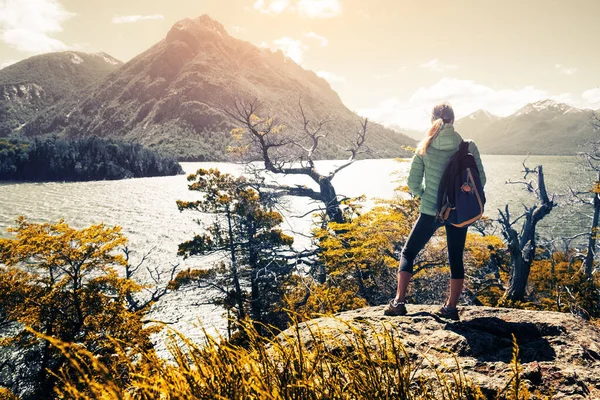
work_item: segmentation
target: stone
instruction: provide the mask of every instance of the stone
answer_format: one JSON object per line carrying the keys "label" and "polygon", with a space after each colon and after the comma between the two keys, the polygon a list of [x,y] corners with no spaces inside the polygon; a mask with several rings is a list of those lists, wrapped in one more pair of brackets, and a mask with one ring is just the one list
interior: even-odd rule
{"label": "stone", "polygon": [[[304,344],[309,344],[313,339],[310,332],[318,329],[324,332],[343,332],[347,335],[352,335],[352,329],[366,333],[389,331],[403,343],[412,360],[425,352],[432,360],[446,366],[457,364],[448,357],[448,349],[455,354],[466,377],[481,386],[483,393],[491,398],[506,385],[512,375],[513,334],[519,347],[519,361],[523,369],[521,376],[532,390],[544,394],[552,394],[552,399],[600,399],[600,329],[579,317],[565,313],[471,306],[461,308],[461,320],[456,322],[442,319],[434,314],[438,307],[425,305],[408,305],[408,314],[404,316],[386,317],[383,313],[385,306],[371,307],[339,313],[333,316],[314,319],[300,324],[300,338]],[[344,335],[338,335],[338,339],[331,343],[332,351],[344,341]]]}

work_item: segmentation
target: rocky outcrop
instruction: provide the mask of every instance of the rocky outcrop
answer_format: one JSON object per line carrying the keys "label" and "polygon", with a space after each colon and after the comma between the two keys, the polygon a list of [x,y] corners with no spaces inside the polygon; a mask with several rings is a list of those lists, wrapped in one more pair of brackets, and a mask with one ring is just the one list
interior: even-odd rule
{"label": "rocky outcrop", "polygon": [[436,307],[421,305],[408,305],[408,315],[399,317],[387,317],[383,315],[384,306],[359,309],[312,320],[300,325],[300,339],[309,349],[315,338],[314,334],[315,328],[325,334],[323,338],[332,337],[332,351],[351,337],[355,328],[367,332],[390,330],[401,340],[411,358],[427,354],[427,358],[439,366],[456,366],[455,358],[448,351],[455,354],[466,377],[479,385],[486,396],[494,399],[497,392],[505,387],[513,374],[511,366],[514,334],[519,347],[519,358],[523,371],[521,375],[531,392],[537,391],[554,399],[600,399],[600,329],[576,316],[560,313],[484,307],[464,307],[461,311],[461,320],[456,322],[441,319],[434,314]]}

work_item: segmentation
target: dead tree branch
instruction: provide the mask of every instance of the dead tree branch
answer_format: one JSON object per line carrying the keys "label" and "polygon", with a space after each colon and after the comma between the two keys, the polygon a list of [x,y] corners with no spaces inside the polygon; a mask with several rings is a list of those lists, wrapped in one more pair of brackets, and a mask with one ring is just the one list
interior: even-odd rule
{"label": "dead tree branch", "polygon": [[[318,190],[313,190],[303,186],[289,186],[273,184],[265,186],[275,190],[279,190],[284,194],[305,197],[320,201],[324,204],[328,220],[340,223],[344,223],[344,218],[339,200],[332,182],[336,174],[353,163],[358,155],[366,151],[365,143],[367,136],[367,119],[362,123],[354,141],[346,150],[350,152],[350,156],[346,162],[328,174],[319,173],[315,165],[314,157],[321,141],[328,137],[327,124],[331,122],[330,116],[313,122],[310,118],[300,100],[298,104],[300,120],[300,131],[295,135],[286,132],[283,126],[277,122],[276,118],[265,118],[259,116],[258,100],[250,102],[236,100],[232,109],[224,108],[224,112],[240,125],[250,139],[251,145],[260,158],[265,170],[274,174],[289,175],[302,175],[307,176],[320,186]],[[283,149],[300,149],[301,155],[296,152],[286,156]]]}
{"label": "dead tree branch", "polygon": [[[551,212],[555,205],[553,196],[550,200],[546,188],[542,166],[540,165],[533,169],[528,168],[523,161],[525,175],[524,179],[533,172],[537,177],[537,188],[531,183],[526,183],[529,191],[535,194],[540,203],[529,207],[525,207],[525,213],[512,222],[507,204],[504,211],[499,210],[499,222],[511,256],[512,269],[509,285],[504,296],[510,301],[520,301],[524,299],[531,265],[534,259],[537,247],[536,238],[536,227],[538,222]],[[525,220],[520,233],[515,230],[513,225],[524,216]]]}

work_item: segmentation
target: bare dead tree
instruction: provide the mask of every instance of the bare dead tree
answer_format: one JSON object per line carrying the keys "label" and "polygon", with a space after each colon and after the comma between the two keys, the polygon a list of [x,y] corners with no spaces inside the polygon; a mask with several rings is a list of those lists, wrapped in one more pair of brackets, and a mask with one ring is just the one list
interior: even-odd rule
{"label": "bare dead tree", "polygon": [[[592,276],[594,268],[594,260],[597,253],[596,252],[598,233],[599,228],[598,228],[600,216],[600,169],[597,173],[597,182],[595,186],[592,190],[584,192],[582,191],[577,191],[570,187],[569,188],[572,200],[571,201],[586,205],[592,206],[593,210],[592,221],[589,232],[582,234],[588,237],[588,241],[582,263],[580,267],[580,271],[590,277]],[[589,198],[590,192],[593,196],[591,199]]]}
{"label": "bare dead tree", "polygon": [[256,155],[264,166],[264,170],[274,174],[307,176],[318,185],[319,189],[315,190],[301,185],[292,186],[288,185],[272,184],[265,186],[286,195],[305,197],[321,202],[324,207],[329,221],[343,223],[344,219],[340,199],[332,183],[333,179],[337,173],[354,163],[359,155],[370,151],[365,144],[367,133],[367,118],[362,122],[353,139],[344,150],[350,153],[348,160],[327,174],[320,173],[315,166],[315,155],[321,141],[327,137],[329,133],[325,127],[332,120],[328,118],[313,121],[308,117],[300,100],[298,105],[301,122],[301,127],[297,133],[288,130],[278,123],[277,118],[260,117],[258,101],[248,102],[236,100],[233,109],[223,108],[225,112],[238,123],[250,139],[249,145],[255,151],[250,153]]}
{"label": "bare dead tree", "polygon": [[[530,207],[524,206],[525,212],[516,218],[511,218],[508,203],[503,211],[499,209],[499,221],[503,236],[507,243],[511,259],[511,273],[509,285],[505,292],[504,297],[511,301],[523,301],[525,294],[531,266],[535,256],[537,247],[536,238],[536,227],[538,222],[551,212],[555,205],[554,196],[550,200],[546,189],[542,164],[533,169],[527,168],[524,160],[523,165],[525,174],[522,181],[510,181],[506,182],[524,184],[528,191],[532,192],[540,202]],[[538,182],[526,181],[528,174],[535,174]],[[520,233],[514,228],[515,224],[524,218]]]}
{"label": "bare dead tree", "polygon": [[[600,137],[588,144],[588,150],[579,154],[583,160],[587,168],[596,173],[596,181],[592,189],[585,192],[576,191],[570,188],[573,196],[576,200],[584,204],[591,205],[593,209],[592,223],[589,232],[587,250],[585,258],[581,266],[580,271],[590,277],[592,276],[594,269],[594,261],[596,254],[597,241],[599,232],[600,214]],[[600,131],[600,117],[595,111],[592,115],[591,125],[596,131]],[[591,192],[592,200],[588,197]],[[584,195],[589,198],[583,198]]]}

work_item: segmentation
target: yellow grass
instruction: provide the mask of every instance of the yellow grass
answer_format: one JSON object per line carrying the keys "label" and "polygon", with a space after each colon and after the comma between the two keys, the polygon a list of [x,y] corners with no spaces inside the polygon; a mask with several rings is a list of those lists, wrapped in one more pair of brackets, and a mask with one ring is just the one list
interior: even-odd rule
{"label": "yellow grass", "polygon": [[[66,355],[75,374],[58,374],[62,382],[59,397],[71,399],[326,399],[434,399],[439,400],[484,399],[482,392],[462,374],[457,357],[454,366],[440,368],[425,355],[417,357],[408,354],[394,330],[368,325],[359,330],[346,324],[347,329],[330,329],[326,331],[317,327],[301,329],[297,323],[287,332],[267,340],[260,336],[250,322],[242,327],[245,344],[239,345],[209,337],[207,343],[196,345],[182,335],[174,331],[169,347],[173,360],[165,362],[150,351],[136,360],[128,359],[127,343],[120,343],[119,365],[112,372],[99,363],[91,353],[76,345],[60,343],[45,336]],[[498,398],[523,399],[528,395],[519,381],[520,367],[517,360],[518,349],[515,345],[513,367],[515,375]],[[125,387],[115,384],[117,374],[127,383]]]}

